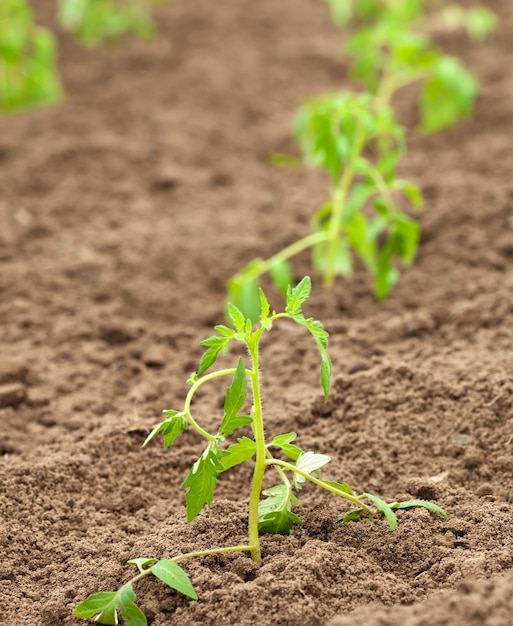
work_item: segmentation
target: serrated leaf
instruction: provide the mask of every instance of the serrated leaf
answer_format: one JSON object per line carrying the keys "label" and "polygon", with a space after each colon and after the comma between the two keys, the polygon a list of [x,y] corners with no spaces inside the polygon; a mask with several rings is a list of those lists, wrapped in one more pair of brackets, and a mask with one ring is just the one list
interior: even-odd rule
{"label": "serrated leaf", "polygon": [[270,313],[270,305],[264,292],[260,287],[259,291],[260,301],[260,320],[262,324],[266,330],[270,330],[272,326],[272,322],[267,319]]}
{"label": "serrated leaf", "polygon": [[231,385],[227,388],[224,406],[224,418],[219,431],[220,435],[231,435],[235,429],[242,425],[251,423],[252,419],[247,416],[237,416],[238,411],[243,407],[247,394],[247,382],[244,362],[240,357],[238,363]]}
{"label": "serrated leaf", "polygon": [[227,310],[228,314],[234,325],[236,329],[239,333],[243,333],[245,329],[246,318],[240,309],[232,303],[230,301],[227,306]]}
{"label": "serrated leaf", "polygon": [[291,432],[275,436],[272,440],[271,444],[281,447],[285,444],[289,444],[297,438],[297,434],[294,432]]}
{"label": "serrated leaf", "polygon": [[225,337],[228,337],[233,338],[235,335],[235,331],[231,328],[228,327],[224,325],[216,325],[214,328],[219,334]]}
{"label": "serrated leaf", "polygon": [[267,489],[262,492],[267,497],[259,503],[259,533],[280,534],[289,534],[291,528],[294,523],[300,523],[299,518],[291,512],[291,505],[298,505],[298,501],[288,486],[281,484]]}
{"label": "serrated leaf", "polygon": [[277,534],[288,535],[294,524],[300,524],[301,522],[300,518],[291,511],[286,509],[272,512],[267,514],[262,518],[260,518],[258,526],[259,534]]}
{"label": "serrated leaf", "polygon": [[435,504],[429,501],[421,500],[413,500],[409,501],[397,502],[390,505],[390,508],[394,510],[403,510],[416,507],[424,508],[430,511],[435,512],[439,514],[445,519],[448,517],[446,512],[442,508]]}
{"label": "serrated leaf", "polygon": [[[308,451],[301,455],[296,462],[296,467],[306,473],[311,474],[316,471],[317,471],[332,460],[329,456]],[[307,479],[299,474],[295,474],[295,481],[298,483],[304,483]]]}
{"label": "serrated leaf", "polygon": [[221,458],[220,462],[224,471],[239,464],[250,460],[256,452],[256,445],[255,441],[250,439],[247,437],[243,437],[238,439],[237,443],[231,445],[225,452],[226,454]]}
{"label": "serrated leaf", "polygon": [[193,599],[197,599],[198,597],[196,591],[195,591],[188,575],[178,564],[171,560],[161,560],[152,566],[152,573],[158,578],[172,588]]}
{"label": "serrated leaf", "polygon": [[311,280],[309,276],[305,276],[298,284],[296,287],[289,286],[286,299],[287,301],[286,312],[293,317],[294,317],[301,313],[302,306],[309,296],[311,291]]}
{"label": "serrated leaf", "polygon": [[397,519],[391,507],[385,502],[378,497],[372,494],[364,493],[363,496],[371,501],[375,505],[377,509],[383,513],[388,523],[391,530],[395,529],[397,525]]}
{"label": "serrated leaf", "polygon": [[301,454],[305,454],[303,450],[296,446],[290,443],[297,437],[296,433],[291,432],[286,434],[275,436],[272,441],[270,445],[274,445],[280,448],[291,460],[296,461]]}
{"label": "serrated leaf", "polygon": [[218,356],[219,352],[223,352],[225,354],[231,339],[230,337],[220,336],[213,336],[201,341],[199,345],[205,347],[209,347],[203,355],[201,359],[197,374],[201,375],[214,364]]}
{"label": "serrated leaf", "polygon": [[211,443],[195,463],[190,473],[182,484],[182,488],[186,490],[187,521],[190,522],[199,514],[205,505],[210,506],[212,501],[213,496],[217,481],[218,474],[224,470],[224,468],[218,459],[219,450]]}
{"label": "serrated leaf", "polygon": [[[175,411],[172,412],[175,413],[163,422],[161,431],[164,437],[164,447],[166,448],[170,447],[180,433],[188,429],[188,423],[183,414]],[[171,411],[165,411],[169,415]]]}

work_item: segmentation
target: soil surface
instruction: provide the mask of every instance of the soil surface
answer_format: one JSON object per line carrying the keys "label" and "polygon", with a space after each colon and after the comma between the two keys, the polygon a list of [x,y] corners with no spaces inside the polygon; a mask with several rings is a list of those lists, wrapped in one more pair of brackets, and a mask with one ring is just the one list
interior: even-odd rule
{"label": "soil surface", "polygon": [[[136,557],[168,558],[193,549],[206,549],[245,541],[249,466],[221,476],[212,508],[187,525],[181,483],[204,443],[189,430],[167,451],[159,440],[143,451],[139,446],[166,408],[180,408],[202,351],[198,344],[222,320],[226,280],[252,258],[272,254],[307,232],[310,215],[326,196],[326,178],[316,171],[276,169],[268,157],[274,151],[295,152],[290,130],[293,114],[302,99],[347,85],[347,64],[339,52],[341,38],[321,0],[226,0],[213,8],[210,0],[196,0],[161,10],[158,35],[149,42],[130,40],[98,50],[87,50],[61,35],[60,63],[68,97],[61,105],[0,119],[0,622],[8,626],[77,626],[72,609],[91,592],[116,589],[134,574],[125,562]],[[384,305],[374,302],[369,278],[362,269],[327,293],[316,284],[305,312],[322,320],[329,331],[334,371],[332,397],[323,404],[316,347],[301,330],[285,322],[262,347],[262,371],[268,435],[297,430],[300,446],[332,457],[323,475],[388,499],[429,498],[446,509],[448,520],[421,510],[403,511],[395,533],[381,519],[338,527],[334,522],[348,507],[310,485],[303,490],[300,511],[303,522],[288,536],[264,536],[262,564],[240,555],[189,560],[184,565],[199,593],[199,601],[187,600],[153,578],[137,584],[138,601],[153,626],[201,624],[278,625],[504,625],[511,624],[513,568],[513,79],[509,70],[513,51],[513,7],[509,0],[488,1],[501,17],[500,30],[481,46],[459,35],[440,37],[440,43],[480,73],[482,92],[473,118],[428,138],[416,132],[415,89],[402,92],[396,103],[402,121],[413,130],[402,174],[420,183],[426,197],[419,257]],[[225,385],[214,383],[195,405],[198,420],[207,428],[218,429]],[[40,21],[51,24],[54,1],[37,2]],[[310,271],[307,254],[295,266],[297,279]],[[268,289],[273,307],[281,307],[280,296]]]}

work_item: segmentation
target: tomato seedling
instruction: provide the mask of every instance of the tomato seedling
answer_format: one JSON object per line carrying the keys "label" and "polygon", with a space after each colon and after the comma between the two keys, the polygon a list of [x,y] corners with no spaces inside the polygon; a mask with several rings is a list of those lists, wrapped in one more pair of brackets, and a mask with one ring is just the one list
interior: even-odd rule
{"label": "tomato seedling", "polygon": [[35,25],[32,12],[28,0],[3,0],[0,4],[0,112],[7,113],[28,107],[54,103],[60,99],[62,92],[56,68],[56,44],[54,36],[49,30]]}
{"label": "tomato seedling", "polygon": [[322,276],[325,287],[332,287],[336,275],[351,275],[353,271],[353,253],[357,255],[374,278],[374,289],[378,299],[385,299],[400,276],[395,261],[399,260],[407,267],[414,261],[420,234],[419,224],[405,212],[405,202],[418,209],[422,204],[421,192],[414,184],[398,177],[397,166],[405,151],[405,129],[396,122],[390,106],[383,106],[372,94],[346,91],[316,99],[304,104],[296,118],[295,133],[307,163],[326,169],[330,179],[329,197],[314,214],[309,234],[266,260],[257,259],[228,281],[229,298],[251,318],[255,320],[259,309],[259,278],[268,271],[274,283],[284,295],[294,278],[289,259],[303,251],[311,248],[313,270]]}
{"label": "tomato seedling", "polygon": [[451,28],[464,26],[473,37],[482,39],[494,26],[494,14],[482,7],[466,10],[451,6],[438,13],[427,12],[430,2],[403,0],[368,0],[349,2],[345,0],[328,0],[338,22],[344,24],[352,20],[360,26],[343,47],[353,60],[350,74],[361,81],[367,91],[362,94],[346,91],[314,99],[304,104],[296,117],[295,135],[307,164],[322,167],[329,173],[331,183],[328,198],[312,217],[310,233],[267,259],[255,259],[227,282],[228,298],[253,320],[258,318],[260,277],[269,272],[272,282],[285,294],[294,277],[289,260],[305,250],[311,250],[313,271],[322,276],[325,287],[332,287],[336,275],[350,276],[353,272],[353,256],[358,257],[373,277],[375,295],[379,301],[387,297],[399,278],[398,265],[410,266],[415,259],[421,228],[405,211],[404,197],[417,209],[423,204],[420,190],[414,185],[397,177],[397,168],[404,153],[404,129],[394,121],[391,103],[393,94],[410,83],[422,82],[419,104],[421,129],[426,132],[433,132],[451,125],[471,113],[477,91],[476,78],[454,57],[443,54],[428,36],[430,30],[441,24]]}
{"label": "tomato seedling", "polygon": [[[314,451],[305,451],[296,445],[297,434],[293,432],[278,435],[266,442],[261,393],[260,341],[264,332],[270,332],[279,320],[288,319],[307,329],[317,345],[321,357],[320,377],[325,399],[328,398],[332,368],[327,350],[328,334],[319,321],[304,316],[302,306],[310,295],[311,279],[306,276],[296,287],[288,289],[285,312],[271,311],[267,297],[260,291],[261,312],[256,325],[231,303],[227,310],[234,328],[219,324],[215,329],[217,333],[199,343],[206,348],[198,369],[187,381],[191,386],[181,410],[165,410],[166,417],[150,434],[143,445],[147,445],[158,433],[163,435],[165,448],[171,446],[182,432],[191,428],[206,441],[206,446],[182,484],[185,490],[187,520],[191,522],[206,506],[210,506],[219,476],[237,465],[253,462],[253,476],[249,489],[248,540],[245,544],[201,550],[179,555],[171,559],[137,558],[128,562],[138,568],[138,573],[116,592],[94,593],[76,607],[75,614],[82,618],[94,617],[100,624],[117,624],[118,611],[129,626],[145,626],[145,615],[137,605],[133,585],[146,576],[153,575],[189,598],[196,599],[197,595],[187,574],[177,563],[190,558],[216,554],[247,552],[255,562],[261,561],[260,535],[267,533],[289,534],[293,527],[301,521],[297,513],[299,493],[308,481],[351,503],[356,508],[339,518],[341,524],[382,513],[393,531],[397,525],[396,511],[413,507],[422,507],[446,517],[445,512],[436,504],[421,500],[387,503],[380,498],[367,492],[357,493],[347,484],[321,478],[320,470],[330,461],[330,457]],[[217,432],[211,433],[204,429],[193,416],[191,406],[195,394],[204,384],[220,378],[230,378],[230,383],[226,390],[223,415]],[[207,373],[221,353],[225,356],[232,341],[242,343],[247,349],[249,364],[240,357],[236,366]],[[272,469],[279,479],[276,485],[263,489],[264,474]],[[238,430],[239,436],[234,443],[228,442]],[[251,401],[248,411],[248,395]]]}

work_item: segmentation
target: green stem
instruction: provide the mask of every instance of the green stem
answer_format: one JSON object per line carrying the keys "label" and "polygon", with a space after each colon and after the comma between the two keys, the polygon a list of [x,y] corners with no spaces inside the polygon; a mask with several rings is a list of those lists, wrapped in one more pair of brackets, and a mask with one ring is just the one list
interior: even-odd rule
{"label": "green stem", "polygon": [[307,473],[288,462],[272,458],[274,459],[267,459],[265,464],[271,466],[280,466],[299,475],[320,487],[321,487],[334,494],[344,498],[350,501],[367,512],[372,515],[374,511],[360,500],[358,496],[354,496],[331,485]]}
{"label": "green stem", "polygon": [[252,559],[257,562],[261,561],[260,542],[258,524],[258,508],[260,500],[263,479],[266,467],[266,450],[259,376],[259,359],[258,340],[254,342],[253,347],[248,344],[248,348],[252,362],[252,367],[251,378],[253,394],[253,430],[256,446],[255,464],[251,488],[248,519],[248,533]]}
{"label": "green stem", "polygon": [[185,399],[183,412],[193,428],[201,435],[210,441],[216,441],[216,436],[212,435],[203,429],[195,420],[192,416],[190,409],[192,398],[200,386],[209,381],[218,377],[235,374],[237,368],[228,368],[230,369],[219,370],[206,375],[198,379],[191,387]]}
{"label": "green stem", "polygon": [[179,555],[171,559],[173,561],[177,563],[185,559],[219,554],[232,553],[243,551],[252,551],[254,546],[246,545],[239,545],[237,546],[227,547],[221,548],[217,548],[205,550],[195,551]]}
{"label": "green stem", "polygon": [[287,260],[303,251],[308,249],[328,239],[328,233],[325,231],[319,231],[310,234],[296,241],[269,258],[265,260],[259,259],[255,264],[251,263],[251,271],[243,270],[233,277],[231,280],[235,281],[242,279],[243,282],[253,281],[270,271],[271,267],[279,263]]}

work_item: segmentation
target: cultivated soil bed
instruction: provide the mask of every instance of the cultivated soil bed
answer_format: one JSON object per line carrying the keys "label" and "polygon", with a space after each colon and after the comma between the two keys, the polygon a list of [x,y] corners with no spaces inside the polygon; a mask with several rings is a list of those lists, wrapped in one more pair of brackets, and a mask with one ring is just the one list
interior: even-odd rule
{"label": "cultivated soil bed", "polygon": [[[213,506],[188,526],[180,485],[204,443],[189,431],[167,452],[158,440],[143,451],[139,447],[165,408],[180,408],[202,351],[198,344],[223,317],[224,281],[256,255],[269,255],[306,233],[311,212],[324,199],[326,180],[318,173],[274,168],[268,157],[274,151],[295,151],[289,128],[294,110],[303,99],[346,84],[348,68],[339,51],[340,37],[320,0],[227,0],[222,3],[198,0],[162,10],[158,37],[148,42],[131,41],[99,51],[88,51],[61,37],[61,69],[68,96],[63,105],[0,119],[0,622],[9,626],[78,625],[72,609],[91,592],[116,589],[134,573],[125,561],[141,556],[168,558],[183,552],[244,542],[249,467],[222,475]],[[263,562],[257,566],[246,556],[209,557],[184,563],[201,599],[192,602],[153,579],[137,585],[138,600],[153,625],[303,625],[396,624],[505,625],[511,623],[513,572],[513,79],[509,70],[513,51],[513,8],[509,0],[486,2],[501,15],[501,29],[481,47],[458,35],[439,39],[447,51],[457,54],[482,75],[482,92],[474,118],[429,138],[413,132],[403,174],[419,183],[426,195],[420,256],[385,304],[375,304],[364,270],[327,293],[316,285],[305,312],[325,322],[335,373],[330,401],[323,404],[316,346],[300,328],[285,322],[262,347],[264,399],[269,435],[296,430],[299,446],[332,456],[324,475],[386,498],[429,498],[447,510],[447,521],[422,510],[403,512],[393,534],[382,519],[339,527],[333,523],[348,507],[308,485],[302,492],[302,524],[288,536],[263,537]],[[197,418],[213,431],[221,418],[224,380],[197,401]],[[415,127],[415,90],[404,92],[396,103],[403,123]],[[41,21],[49,24],[53,2],[37,2]],[[297,279],[309,271],[307,255],[296,266]],[[279,295],[268,289],[273,307],[281,307]]]}

